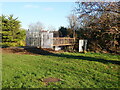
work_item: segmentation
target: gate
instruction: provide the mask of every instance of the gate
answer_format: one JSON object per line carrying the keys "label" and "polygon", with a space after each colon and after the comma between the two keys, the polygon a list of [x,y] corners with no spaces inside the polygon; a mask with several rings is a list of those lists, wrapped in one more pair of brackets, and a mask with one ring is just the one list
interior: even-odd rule
{"label": "gate", "polygon": [[53,48],[53,45],[52,47],[53,43],[53,33],[41,33],[41,48]]}

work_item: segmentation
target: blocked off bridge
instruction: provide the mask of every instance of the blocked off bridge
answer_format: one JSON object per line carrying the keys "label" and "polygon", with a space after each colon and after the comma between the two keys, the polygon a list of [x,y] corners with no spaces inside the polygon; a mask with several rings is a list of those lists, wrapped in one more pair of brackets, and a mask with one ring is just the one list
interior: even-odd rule
{"label": "blocked off bridge", "polygon": [[57,46],[61,46],[74,45],[75,39],[76,38],[64,37],[53,37],[53,33],[51,32],[46,31],[42,31],[38,32],[39,31],[34,32],[30,31],[27,31],[26,36],[26,45],[29,46],[34,46],[44,48],[52,48]]}

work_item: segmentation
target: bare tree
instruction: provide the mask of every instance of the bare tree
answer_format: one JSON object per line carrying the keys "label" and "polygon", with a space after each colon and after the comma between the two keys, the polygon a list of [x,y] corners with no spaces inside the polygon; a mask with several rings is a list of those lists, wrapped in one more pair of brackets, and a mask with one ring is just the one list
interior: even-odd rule
{"label": "bare tree", "polygon": [[[116,45],[120,45],[119,41],[120,37],[120,31],[119,24],[120,14],[119,10],[120,10],[119,8],[120,2],[82,2],[78,1],[80,2],[76,2],[76,6],[75,10],[76,12],[79,17],[78,18],[79,22],[81,25],[80,33],[84,36],[82,37],[85,38],[89,39],[89,45],[92,45],[88,47],[92,48],[90,47],[95,48],[96,46],[96,48],[100,47],[103,51],[105,49],[109,51],[113,49],[112,48]],[[117,47],[115,47],[116,49],[117,51]],[[94,43],[94,47],[93,45]]]}
{"label": "bare tree", "polygon": [[78,26],[78,22],[77,19],[78,21],[77,16],[73,15],[75,14],[71,14],[66,18],[68,19],[69,27],[69,28],[73,30],[73,37],[75,37],[75,32],[78,28],[79,24]]}
{"label": "bare tree", "polygon": [[38,21],[39,22],[33,23],[32,22],[29,26],[29,30],[32,31],[40,31],[44,29],[44,27],[42,23]]}
{"label": "bare tree", "polygon": [[49,25],[47,30],[50,31],[56,31],[56,28],[54,26],[50,25],[50,27]]}

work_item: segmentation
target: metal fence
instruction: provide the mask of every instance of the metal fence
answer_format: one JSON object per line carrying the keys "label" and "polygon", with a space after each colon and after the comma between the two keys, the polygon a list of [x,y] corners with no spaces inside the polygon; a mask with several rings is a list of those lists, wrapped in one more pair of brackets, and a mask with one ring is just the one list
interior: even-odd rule
{"label": "metal fence", "polygon": [[43,48],[52,48],[53,46],[52,47],[53,41],[53,39],[52,41],[53,37],[53,33],[52,33],[45,31],[38,31],[40,32],[36,31],[38,32],[27,31],[26,36],[26,45],[29,46],[35,46]]}

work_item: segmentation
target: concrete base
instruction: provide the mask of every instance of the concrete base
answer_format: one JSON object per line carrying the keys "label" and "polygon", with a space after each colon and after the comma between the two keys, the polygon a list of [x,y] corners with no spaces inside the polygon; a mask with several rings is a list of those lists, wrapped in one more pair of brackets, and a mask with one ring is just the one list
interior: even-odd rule
{"label": "concrete base", "polygon": [[54,50],[56,51],[61,50],[61,47],[57,46],[55,46]]}

